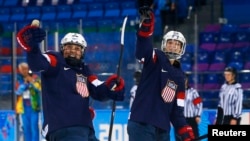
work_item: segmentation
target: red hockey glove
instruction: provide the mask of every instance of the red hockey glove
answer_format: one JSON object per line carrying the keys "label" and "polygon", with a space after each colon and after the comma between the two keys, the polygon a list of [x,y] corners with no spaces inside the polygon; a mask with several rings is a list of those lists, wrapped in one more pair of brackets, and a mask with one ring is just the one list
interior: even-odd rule
{"label": "red hockey glove", "polygon": [[140,17],[141,18],[146,19],[150,19],[151,18],[150,14],[153,12],[151,8],[148,6],[143,6],[141,7],[140,7],[138,11],[139,11]]}
{"label": "red hockey glove", "polygon": [[154,14],[150,8],[144,7],[140,9],[139,8],[139,12],[141,15],[141,21],[142,19],[139,29],[138,34],[143,37],[148,37],[152,35],[154,30],[154,22],[155,24]]}
{"label": "red hockey glove", "polygon": [[181,136],[182,140],[183,141],[191,141],[195,138],[193,130],[191,126],[186,126],[182,127],[182,128],[178,130],[178,134]]}
{"label": "red hockey glove", "polygon": [[45,39],[46,33],[44,30],[38,27],[34,26],[27,26],[23,28],[18,32],[17,36],[17,40],[20,45],[24,50],[29,51],[33,49],[34,48],[38,48],[38,44]]}
{"label": "red hockey glove", "polygon": [[89,109],[91,116],[92,121],[95,117],[95,112],[94,108],[90,107],[89,108]]}
{"label": "red hockey glove", "polygon": [[119,76],[119,81],[117,81],[118,77],[117,75],[111,75],[106,81],[106,83],[107,87],[111,90],[109,94],[108,95],[111,99],[115,100],[120,101],[124,100],[125,84],[124,79],[120,77]]}

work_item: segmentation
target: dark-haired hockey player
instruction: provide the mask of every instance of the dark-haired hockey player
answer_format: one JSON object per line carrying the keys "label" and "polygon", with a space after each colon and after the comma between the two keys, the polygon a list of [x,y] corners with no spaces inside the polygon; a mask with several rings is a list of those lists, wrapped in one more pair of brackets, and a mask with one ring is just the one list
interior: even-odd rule
{"label": "dark-haired hockey player", "polygon": [[185,86],[184,82],[185,76],[184,72],[180,68],[180,64],[177,60],[181,58],[185,51],[186,42],[182,33],[175,31],[171,31],[165,34],[163,38],[161,49],[153,49],[152,35],[154,30],[154,14],[149,7],[143,7],[139,10],[142,21],[137,33],[136,52],[135,54],[137,59],[143,64],[141,79],[137,89],[136,95],[130,112],[127,129],[129,137],[129,141],[170,141],[170,134],[171,124],[175,127],[183,141],[191,141],[194,137],[192,128],[188,125],[184,116],[184,110]]}
{"label": "dark-haired hockey player", "polygon": [[64,36],[61,41],[61,51],[59,52],[49,51],[42,54],[38,46],[40,42],[44,39],[46,35],[44,30],[35,26],[26,26],[18,32],[17,39],[22,48],[27,52],[27,61],[32,71],[41,71],[42,91],[42,96],[44,120],[42,131],[43,136],[49,141],[94,141],[96,140],[94,132],[91,114],[94,112],[89,108],[89,97],[91,96],[93,99],[102,101],[110,99],[121,101],[124,99],[124,82],[123,78],[119,78],[119,82],[117,85],[117,75],[111,75],[105,82],[98,79],[96,75],[92,74],[87,65],[82,60],[84,57],[85,51],[87,44],[83,36],[77,33],[69,33]]}

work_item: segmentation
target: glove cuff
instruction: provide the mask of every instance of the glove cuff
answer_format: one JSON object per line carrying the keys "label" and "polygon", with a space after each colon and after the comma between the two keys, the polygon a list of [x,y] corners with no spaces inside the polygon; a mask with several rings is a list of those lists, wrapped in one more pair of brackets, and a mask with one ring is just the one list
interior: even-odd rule
{"label": "glove cuff", "polygon": [[154,15],[152,11],[150,14],[150,18],[148,19],[144,19],[144,21],[142,21],[141,26],[140,24],[138,35],[142,36],[143,37],[148,37],[152,35],[154,30],[154,24],[155,20],[154,19]]}
{"label": "glove cuff", "polygon": [[116,84],[119,85],[115,87],[114,91],[121,91],[124,87],[125,83],[123,78],[119,77],[119,80],[118,77],[115,73],[114,75],[111,75],[106,81],[106,85],[110,88],[112,84],[113,81],[117,81],[117,79],[119,83]]}
{"label": "glove cuff", "polygon": [[29,52],[31,49],[31,48],[27,43],[23,37],[24,32],[25,32],[30,29],[34,28],[38,28],[37,27],[31,26],[27,26],[23,28],[18,32],[17,36],[17,40],[20,45],[24,50]]}
{"label": "glove cuff", "polygon": [[181,134],[179,135],[186,133],[187,133],[187,132],[192,130],[192,127],[190,126],[186,126],[182,127],[182,128],[178,130],[178,134]]}
{"label": "glove cuff", "polygon": [[91,116],[92,121],[94,119],[96,114],[94,108],[90,107],[89,108],[89,109]]}

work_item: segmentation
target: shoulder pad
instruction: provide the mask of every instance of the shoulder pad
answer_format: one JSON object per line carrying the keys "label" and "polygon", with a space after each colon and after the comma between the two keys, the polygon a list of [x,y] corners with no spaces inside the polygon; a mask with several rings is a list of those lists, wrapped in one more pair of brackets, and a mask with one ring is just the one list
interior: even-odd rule
{"label": "shoulder pad", "polygon": [[241,84],[237,83],[235,85],[236,88],[241,88],[242,87]]}

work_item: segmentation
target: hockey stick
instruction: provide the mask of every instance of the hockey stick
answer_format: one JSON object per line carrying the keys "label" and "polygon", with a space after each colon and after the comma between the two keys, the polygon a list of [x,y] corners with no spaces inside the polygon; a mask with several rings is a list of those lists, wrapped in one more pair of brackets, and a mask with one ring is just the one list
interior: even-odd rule
{"label": "hockey stick", "polygon": [[[120,74],[122,59],[123,54],[124,42],[124,38],[125,28],[127,20],[127,16],[126,16],[123,21],[123,23],[121,31],[121,46],[119,59],[117,67],[117,85],[119,82]],[[112,136],[112,132],[114,120],[116,107],[116,102],[114,99],[112,105],[112,110],[110,124],[109,132],[108,141],[111,141]]]}
{"label": "hockey stick", "polygon": [[[214,124],[218,125],[222,125],[224,117],[224,113],[222,108],[220,107],[218,107],[217,110],[217,114],[216,123]],[[201,140],[208,137],[208,134],[204,134],[206,135],[203,135],[192,140],[195,141]]]}

